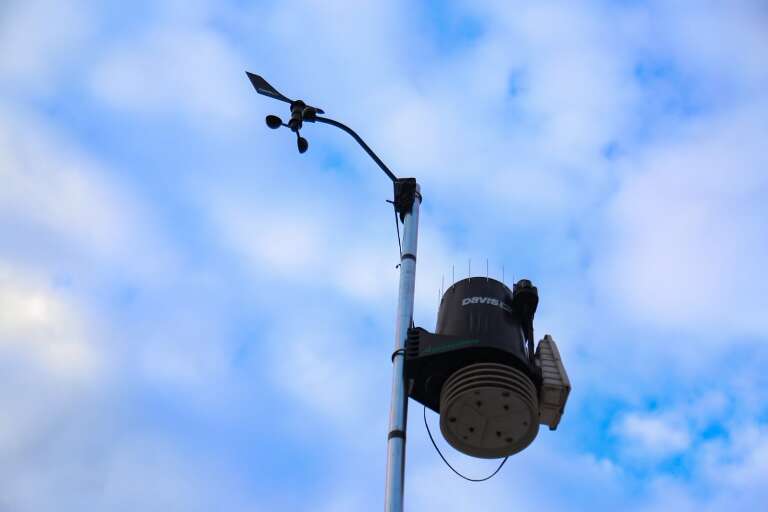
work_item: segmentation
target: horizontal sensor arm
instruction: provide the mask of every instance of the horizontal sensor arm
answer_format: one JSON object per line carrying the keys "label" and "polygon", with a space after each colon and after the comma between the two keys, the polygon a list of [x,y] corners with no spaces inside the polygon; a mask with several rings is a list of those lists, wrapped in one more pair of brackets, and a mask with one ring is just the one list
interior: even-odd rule
{"label": "horizontal sensor arm", "polygon": [[351,135],[366,152],[394,183],[398,179],[383,162],[355,131],[343,124],[335,120],[318,116],[314,116],[314,118],[307,118],[306,121],[314,121],[334,126],[339,128]]}

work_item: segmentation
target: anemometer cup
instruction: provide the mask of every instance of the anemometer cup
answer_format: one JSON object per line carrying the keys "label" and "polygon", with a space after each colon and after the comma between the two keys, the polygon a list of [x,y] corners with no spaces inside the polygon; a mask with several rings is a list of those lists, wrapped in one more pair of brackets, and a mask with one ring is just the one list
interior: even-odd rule
{"label": "anemometer cup", "polygon": [[308,150],[309,144],[307,140],[303,137],[299,136],[297,138],[297,146],[299,153],[303,154],[304,153]]}
{"label": "anemometer cup", "polygon": [[277,116],[273,115],[267,115],[265,121],[267,125],[270,129],[277,129],[284,125],[283,124],[282,120]]}

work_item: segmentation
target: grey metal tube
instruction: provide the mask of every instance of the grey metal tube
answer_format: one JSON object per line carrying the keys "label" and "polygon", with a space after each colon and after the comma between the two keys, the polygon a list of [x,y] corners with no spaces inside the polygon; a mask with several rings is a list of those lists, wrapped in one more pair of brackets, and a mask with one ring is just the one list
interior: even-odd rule
{"label": "grey metal tube", "polygon": [[393,359],[392,388],[389,421],[389,432],[387,446],[387,458],[385,500],[385,512],[403,512],[405,454],[405,437],[408,399],[406,385],[404,378],[404,355],[400,349],[404,349],[408,329],[411,325],[413,315],[418,230],[419,208],[421,201],[420,189],[417,184],[416,196],[411,213],[406,214],[404,220],[402,248],[403,254],[400,266],[399,289],[396,321],[395,342],[395,355]]}

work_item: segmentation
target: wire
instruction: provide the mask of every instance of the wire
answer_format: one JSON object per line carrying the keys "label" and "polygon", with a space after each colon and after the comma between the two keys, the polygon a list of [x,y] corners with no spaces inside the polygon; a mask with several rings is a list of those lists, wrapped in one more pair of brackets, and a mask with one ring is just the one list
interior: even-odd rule
{"label": "wire", "polygon": [[392,353],[391,358],[391,360],[394,364],[394,359],[397,355],[401,355],[405,356],[406,352],[404,348],[399,348],[401,349],[397,349]]}
{"label": "wire", "polygon": [[402,258],[402,251],[401,238],[399,229],[399,225],[397,211],[394,201],[386,201],[393,204],[395,218],[397,237],[398,241],[399,253],[401,260]]}
{"label": "wire", "polygon": [[464,479],[471,482],[481,482],[486,481],[495,476],[502,468],[508,459],[506,456],[495,471],[488,476],[480,479],[473,479],[465,476],[457,471],[445,458],[436,444],[429,427],[426,416],[426,406],[423,406],[423,417],[425,426],[430,439],[436,451],[443,461],[455,474]]}
{"label": "wire", "polygon": [[397,211],[395,211],[395,216],[396,228],[398,243],[400,257],[402,258],[402,253],[401,238],[399,230],[399,226],[397,214]]}

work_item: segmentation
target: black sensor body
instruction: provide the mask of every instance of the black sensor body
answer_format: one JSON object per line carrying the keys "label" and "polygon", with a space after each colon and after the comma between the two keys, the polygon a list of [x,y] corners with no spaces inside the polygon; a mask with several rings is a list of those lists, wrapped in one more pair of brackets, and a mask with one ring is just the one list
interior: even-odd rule
{"label": "black sensor body", "polygon": [[511,289],[497,280],[484,277],[471,277],[455,283],[443,295],[438,314],[436,333],[431,333],[419,327],[409,328],[405,357],[405,379],[411,382],[409,396],[436,412],[440,412],[440,395],[444,383],[452,374],[464,367],[478,363],[494,363],[509,366],[522,372],[529,377],[538,391],[541,386],[541,372],[533,361],[532,323],[538,302],[537,290],[528,280],[521,280]]}

